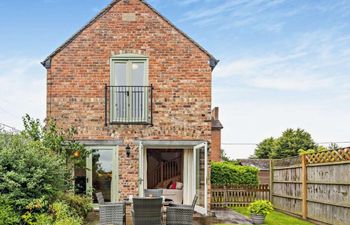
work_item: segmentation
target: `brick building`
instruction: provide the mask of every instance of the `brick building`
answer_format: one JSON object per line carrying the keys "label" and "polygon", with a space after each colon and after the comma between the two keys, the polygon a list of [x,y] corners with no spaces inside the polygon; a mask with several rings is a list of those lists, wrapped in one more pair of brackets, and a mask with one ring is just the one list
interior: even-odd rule
{"label": "brick building", "polygon": [[211,160],[214,161],[219,162],[222,160],[221,149],[221,130],[223,129],[223,125],[221,123],[219,119],[219,109],[220,108],[216,107],[212,110],[212,128],[211,151]]}
{"label": "brick building", "polygon": [[92,154],[87,160],[87,171],[76,170],[77,181],[85,191],[92,188],[96,191],[102,191],[107,201],[117,201],[131,195],[143,195],[143,188],[168,188],[170,183],[178,182],[183,184],[183,188],[178,189],[182,202],[189,205],[195,193],[199,195],[196,210],[206,215],[210,202],[210,183],[207,178],[210,171],[210,143],[212,139],[212,119],[211,112],[212,72],[218,61],[197,43],[172,24],[147,3],[141,0],[115,0],[66,42],[45,59],[42,63],[47,70],[47,117],[55,119],[59,127],[66,128],[73,126],[77,128],[78,133],[76,138],[88,148],[92,150]]}

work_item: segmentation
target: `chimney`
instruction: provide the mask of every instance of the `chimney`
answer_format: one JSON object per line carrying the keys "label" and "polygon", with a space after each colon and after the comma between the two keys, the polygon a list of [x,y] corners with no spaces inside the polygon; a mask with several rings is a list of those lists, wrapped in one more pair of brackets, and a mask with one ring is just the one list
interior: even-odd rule
{"label": "chimney", "polygon": [[219,120],[219,107],[215,107],[212,111],[212,118],[215,120]]}

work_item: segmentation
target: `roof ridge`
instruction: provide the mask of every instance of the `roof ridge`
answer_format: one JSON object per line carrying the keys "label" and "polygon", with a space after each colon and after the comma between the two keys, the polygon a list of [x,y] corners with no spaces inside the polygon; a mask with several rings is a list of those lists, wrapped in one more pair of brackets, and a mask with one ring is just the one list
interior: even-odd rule
{"label": "roof ridge", "polygon": [[[80,35],[83,31],[89,27],[96,21],[101,17],[107,13],[114,5],[121,1],[122,0],[113,0],[112,2],[103,9],[94,17],[86,24],[75,33],[69,38],[61,45],[57,48],[42,62],[40,63],[47,69],[51,67],[51,60],[54,56],[68,45]],[[159,16],[166,22],[175,29],[186,38],[194,44],[202,51],[207,54],[210,58],[209,64],[213,70],[219,61],[211,54],[204,48],[198,43],[184,32],[181,30],[165,17],[158,11],[148,3],[144,0],[139,0],[148,7],[155,13]]]}

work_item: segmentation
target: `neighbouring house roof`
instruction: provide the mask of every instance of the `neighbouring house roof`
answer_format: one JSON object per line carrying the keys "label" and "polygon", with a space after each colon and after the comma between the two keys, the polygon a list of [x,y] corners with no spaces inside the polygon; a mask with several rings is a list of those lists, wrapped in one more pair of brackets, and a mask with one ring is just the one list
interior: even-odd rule
{"label": "neighbouring house roof", "polygon": [[[89,27],[96,21],[104,15],[116,4],[123,0],[114,0],[91,20],[65,42],[47,57],[41,64],[46,68],[50,68],[51,64],[51,59],[58,53],[68,45],[76,38],[86,29]],[[213,70],[219,61],[211,54],[199,44],[181,30],[175,26],[175,25],[162,15],[154,8],[144,0],[139,0],[148,7],[155,13],[159,16],[166,22],[174,28],[181,34],[194,44],[202,51],[210,57],[210,66],[211,66]]]}
{"label": "neighbouring house roof", "polygon": [[218,119],[212,119],[211,123],[212,129],[223,129],[223,125],[221,123]]}
{"label": "neighbouring house roof", "polygon": [[242,164],[240,165],[247,166],[254,166],[261,170],[269,170],[270,163],[269,165],[270,160],[268,159],[238,159],[236,160]]}

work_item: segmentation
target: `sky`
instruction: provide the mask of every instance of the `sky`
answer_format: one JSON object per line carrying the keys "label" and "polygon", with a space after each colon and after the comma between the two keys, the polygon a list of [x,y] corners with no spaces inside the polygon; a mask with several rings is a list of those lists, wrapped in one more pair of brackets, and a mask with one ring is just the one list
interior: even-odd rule
{"label": "sky", "polygon": [[[350,146],[350,24],[350,1],[346,0],[221,0],[149,0],[148,2],[221,61],[213,73],[213,99],[212,106],[220,106],[220,119],[224,127],[222,135],[223,148],[227,154],[233,158],[245,158],[253,154],[257,143],[270,136],[278,137],[286,128],[302,128],[310,133],[316,142],[349,142],[339,144],[343,146]],[[21,129],[22,125],[21,118],[26,113],[41,120],[45,119],[46,71],[40,64],[42,60],[106,6],[112,0],[2,0],[0,6],[0,122]]]}

